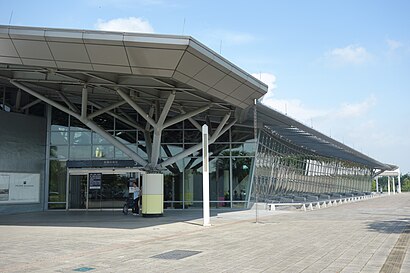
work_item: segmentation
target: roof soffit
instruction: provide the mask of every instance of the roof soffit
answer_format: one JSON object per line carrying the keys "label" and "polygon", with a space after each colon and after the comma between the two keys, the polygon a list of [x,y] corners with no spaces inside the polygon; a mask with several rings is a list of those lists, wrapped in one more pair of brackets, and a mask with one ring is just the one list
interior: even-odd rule
{"label": "roof soffit", "polygon": [[[244,108],[252,104],[254,98],[258,98],[267,92],[267,86],[191,37],[149,34],[140,34],[82,30],[54,29],[8,26],[0,26],[0,62],[10,64],[18,64],[57,69],[75,69],[93,73],[106,72],[168,78],[188,84],[205,93],[205,97],[215,97],[219,100],[223,100],[237,107]],[[207,93],[211,89],[215,91]]]}

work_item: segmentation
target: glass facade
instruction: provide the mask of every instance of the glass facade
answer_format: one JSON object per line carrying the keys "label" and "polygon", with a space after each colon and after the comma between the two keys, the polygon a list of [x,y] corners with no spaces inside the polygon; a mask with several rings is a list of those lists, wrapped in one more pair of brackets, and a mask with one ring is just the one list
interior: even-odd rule
{"label": "glass facade", "polygon": [[[332,195],[370,191],[372,170],[363,166],[340,160],[320,156],[293,144],[266,128],[259,129],[257,144],[254,138],[254,128],[242,125],[234,125],[209,146],[210,158],[210,196],[211,208],[245,208],[259,197],[258,202],[298,197],[305,198],[309,196]],[[67,176],[66,160],[129,160],[129,157],[98,134],[88,129],[73,117],[53,108],[50,119],[51,125],[49,135],[50,142],[49,209],[66,207],[67,200],[75,200],[80,197],[71,196],[67,197],[67,193],[73,193],[73,189],[67,190],[68,184],[67,179],[79,185],[84,185],[84,178]],[[202,208],[202,152],[199,150],[168,166],[162,172],[164,176],[164,208],[175,208],[179,209]],[[202,138],[201,132],[187,120],[178,123],[164,130],[161,136],[160,160],[164,161],[201,142]],[[102,115],[93,119],[107,132],[143,158],[148,159],[149,152],[146,143],[150,133],[133,129],[110,115]],[[122,203],[124,182],[127,178],[117,176],[109,179],[110,183],[105,191],[94,198],[105,208],[111,206],[120,207]],[[85,206],[79,198],[76,206],[81,208]],[[219,125],[215,123],[210,126],[214,129]],[[140,118],[135,116],[135,121]],[[119,192],[113,192],[118,188]]]}
{"label": "glass facade", "polygon": [[[65,208],[67,180],[66,160],[130,160],[129,157],[98,134],[84,127],[73,117],[53,108],[51,115],[50,148],[50,167],[49,208]],[[255,143],[253,136],[253,129],[239,126],[234,126],[209,146],[210,156],[210,200],[212,208],[245,208],[247,204],[247,197],[250,187],[250,173],[254,159]],[[169,166],[163,171],[164,177],[164,208],[202,208],[202,152],[198,151]],[[202,133],[188,121],[183,121],[163,131],[161,138],[161,146],[160,155],[162,162],[190,147],[202,142]],[[110,116],[103,116],[105,118],[93,119],[109,133],[144,159],[148,159],[147,146],[145,140],[147,136],[145,132],[133,129]],[[213,124],[214,130],[219,124]],[[117,201],[116,206],[120,206]]]}
{"label": "glass facade", "polygon": [[260,131],[258,145],[255,168],[253,179],[252,188],[251,201],[255,201],[258,196],[258,202],[280,201],[284,201],[297,198],[301,200],[316,196],[317,198],[329,196],[362,193],[371,191],[372,170],[364,166],[350,162],[329,158],[319,156],[300,147],[298,147],[283,139],[267,128]]}

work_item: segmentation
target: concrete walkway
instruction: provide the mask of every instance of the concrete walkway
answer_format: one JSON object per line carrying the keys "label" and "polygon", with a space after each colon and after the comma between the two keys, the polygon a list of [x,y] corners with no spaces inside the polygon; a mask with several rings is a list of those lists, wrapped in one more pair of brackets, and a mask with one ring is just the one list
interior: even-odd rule
{"label": "concrete walkway", "polygon": [[145,218],[131,215],[123,216],[120,211],[98,212],[52,212],[5,215],[0,215],[0,272],[236,272],[410,272],[410,194],[396,194],[312,211],[304,212],[294,210],[258,211],[258,223],[255,223],[255,211],[212,212],[211,227],[201,227],[201,211],[165,211],[165,216],[158,218]]}

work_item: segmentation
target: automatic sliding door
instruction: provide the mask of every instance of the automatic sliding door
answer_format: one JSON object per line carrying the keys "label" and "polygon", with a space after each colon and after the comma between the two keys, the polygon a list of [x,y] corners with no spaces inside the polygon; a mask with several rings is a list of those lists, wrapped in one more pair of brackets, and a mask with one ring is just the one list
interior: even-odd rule
{"label": "automatic sliding door", "polygon": [[[138,172],[111,173],[98,172],[99,170],[91,169],[93,170],[83,169],[79,171],[72,172],[69,177],[68,209],[90,209],[95,210],[121,208],[129,195],[128,190],[133,181],[138,180],[139,174]],[[88,176],[91,174],[97,174],[97,178]],[[95,185],[95,179],[101,181]],[[100,175],[98,179],[98,174]]]}
{"label": "automatic sliding door", "polygon": [[86,209],[87,195],[87,175],[70,175],[69,178],[69,209]]}
{"label": "automatic sliding door", "polygon": [[129,174],[103,174],[102,179],[101,207],[102,208],[122,208],[126,199],[128,196],[128,188],[129,184],[130,176]]}

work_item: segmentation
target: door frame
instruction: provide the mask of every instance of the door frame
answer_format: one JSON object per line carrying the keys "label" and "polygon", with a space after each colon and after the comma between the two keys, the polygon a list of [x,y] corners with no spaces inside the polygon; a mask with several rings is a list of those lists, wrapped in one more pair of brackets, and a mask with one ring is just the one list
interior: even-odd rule
{"label": "door frame", "polygon": [[70,209],[73,210],[84,210],[88,211],[89,185],[89,173],[114,174],[139,173],[137,174],[140,176],[146,173],[145,171],[139,168],[67,168],[67,175],[66,182],[67,180],[66,191],[66,211],[70,210],[69,208],[70,194],[69,196],[70,186],[70,175],[86,175],[87,179],[86,200],[86,208],[84,209]]}

